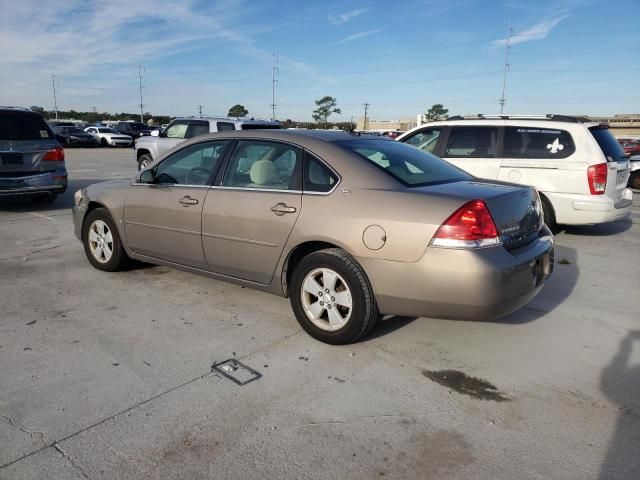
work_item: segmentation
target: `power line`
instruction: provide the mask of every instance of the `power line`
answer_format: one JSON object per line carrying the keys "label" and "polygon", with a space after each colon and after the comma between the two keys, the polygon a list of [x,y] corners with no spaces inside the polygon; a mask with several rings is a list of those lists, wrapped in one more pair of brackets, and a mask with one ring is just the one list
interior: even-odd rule
{"label": "power line", "polygon": [[506,102],[505,96],[506,88],[506,83],[507,73],[510,67],[509,62],[509,58],[511,47],[511,39],[513,32],[511,26],[511,22],[509,19],[508,25],[506,42],[505,47],[505,58],[503,78],[502,89],[502,93],[501,97],[499,101],[500,109],[500,113],[503,114],[504,110],[504,106]]}

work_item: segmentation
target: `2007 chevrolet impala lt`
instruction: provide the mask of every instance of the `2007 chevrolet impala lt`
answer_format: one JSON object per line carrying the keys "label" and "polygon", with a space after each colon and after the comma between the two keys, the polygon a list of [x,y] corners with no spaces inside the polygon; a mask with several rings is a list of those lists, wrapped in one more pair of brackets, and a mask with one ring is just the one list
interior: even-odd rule
{"label": "2007 chevrolet impala lt", "polygon": [[539,195],[530,187],[477,179],[431,154],[400,142],[346,132],[256,130],[202,135],[175,147],[133,180],[97,183],[75,193],[74,221],[76,232],[92,265],[100,270],[117,271],[130,259],[175,267],[290,297],[292,308],[301,326],[316,339],[335,344],[353,342],[367,334],[383,314],[471,319],[491,319],[508,314],[524,305],[540,291],[553,268],[554,239],[544,223]]}

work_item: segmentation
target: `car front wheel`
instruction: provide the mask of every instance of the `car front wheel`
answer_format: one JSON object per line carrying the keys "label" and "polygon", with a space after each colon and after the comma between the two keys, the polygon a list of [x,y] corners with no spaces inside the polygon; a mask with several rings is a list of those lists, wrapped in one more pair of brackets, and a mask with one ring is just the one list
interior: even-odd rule
{"label": "car front wheel", "polygon": [[305,331],[318,340],[331,344],[345,344],[355,342],[371,331],[380,317],[372,289],[364,271],[352,256],[337,247],[313,252],[302,259],[293,272],[291,287],[291,304],[297,319]]}
{"label": "car front wheel", "polygon": [[138,162],[138,170],[140,171],[148,167],[153,161],[151,155],[147,154],[143,154],[139,157]]}
{"label": "car front wheel", "polygon": [[640,171],[635,171],[637,172],[633,172],[629,179],[628,183],[628,187],[635,189],[640,189]]}
{"label": "car front wheel", "polygon": [[82,237],[85,253],[88,259],[93,266],[100,270],[113,272],[123,269],[129,261],[114,223],[106,208],[98,208],[88,213],[83,223]]}

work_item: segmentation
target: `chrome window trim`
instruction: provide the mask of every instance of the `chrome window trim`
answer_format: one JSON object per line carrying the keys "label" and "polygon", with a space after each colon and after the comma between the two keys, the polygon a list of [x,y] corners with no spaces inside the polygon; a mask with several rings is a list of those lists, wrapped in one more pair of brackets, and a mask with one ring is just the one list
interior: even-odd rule
{"label": "chrome window trim", "polygon": [[131,186],[145,186],[153,188],[167,188],[171,187],[178,188],[203,188],[208,189],[211,187],[208,185],[194,185],[182,184],[160,183],[162,184],[144,183],[138,182],[134,180],[131,184]]}
{"label": "chrome window trim", "polygon": [[207,187],[211,189],[230,190],[237,190],[252,191],[265,192],[284,193],[300,194],[304,193],[300,190],[276,189],[259,188],[249,187],[241,187],[225,186],[219,185],[221,186],[213,186]]}

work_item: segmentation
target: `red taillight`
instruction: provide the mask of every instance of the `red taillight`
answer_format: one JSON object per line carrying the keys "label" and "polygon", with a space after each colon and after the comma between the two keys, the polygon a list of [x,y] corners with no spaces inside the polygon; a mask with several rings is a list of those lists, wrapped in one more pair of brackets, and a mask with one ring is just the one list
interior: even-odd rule
{"label": "red taillight", "polygon": [[606,186],[607,180],[607,173],[608,167],[607,163],[598,164],[589,166],[587,171],[589,188],[592,195],[600,195],[605,193]]}
{"label": "red taillight", "polygon": [[490,246],[499,244],[500,240],[496,226],[486,205],[483,200],[474,200],[464,205],[453,214],[441,225],[436,233],[432,242],[434,246],[458,248],[474,248]]}
{"label": "red taillight", "polygon": [[44,155],[42,160],[45,161],[63,161],[65,160],[65,156],[64,151],[62,147],[57,147],[47,151]]}

